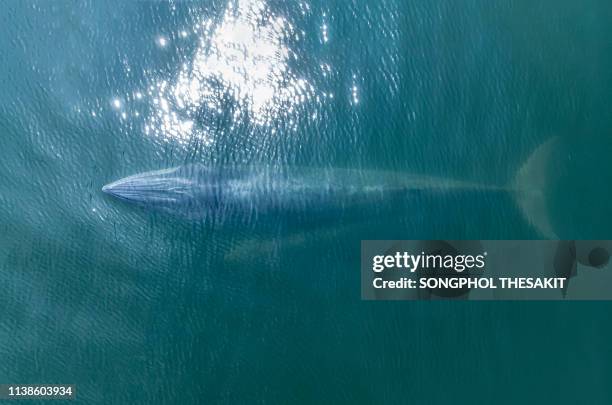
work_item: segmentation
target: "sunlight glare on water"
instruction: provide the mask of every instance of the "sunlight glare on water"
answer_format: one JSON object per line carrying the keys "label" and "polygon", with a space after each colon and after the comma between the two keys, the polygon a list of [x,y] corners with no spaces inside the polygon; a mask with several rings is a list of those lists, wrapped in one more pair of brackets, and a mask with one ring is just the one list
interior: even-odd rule
{"label": "sunlight glare on water", "polygon": [[258,126],[270,126],[280,118],[290,118],[297,114],[296,107],[313,99],[316,92],[313,85],[293,72],[289,65],[290,58],[298,58],[286,44],[288,37],[295,38],[297,34],[292,24],[283,17],[271,12],[263,0],[240,0],[229,4],[219,24],[215,25],[211,19],[198,23],[199,44],[191,60],[183,64],[173,82],[163,78],[152,85],[153,112],[145,127],[145,133],[180,142],[187,142],[194,136],[208,145],[215,139],[205,121],[198,118],[205,114],[214,116],[224,114],[228,109],[228,101],[233,106],[230,127],[239,122],[245,122]]}

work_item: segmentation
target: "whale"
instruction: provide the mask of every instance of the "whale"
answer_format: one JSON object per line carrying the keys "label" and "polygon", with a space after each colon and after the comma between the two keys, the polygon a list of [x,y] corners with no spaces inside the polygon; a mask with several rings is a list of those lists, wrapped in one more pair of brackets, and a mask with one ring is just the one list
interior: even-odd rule
{"label": "whale", "polygon": [[554,234],[547,212],[545,198],[547,162],[556,138],[541,146],[530,156],[512,181],[502,186],[383,170],[367,170],[325,167],[321,168],[268,165],[207,165],[200,163],[187,164],[167,169],[144,172],[123,178],[103,186],[102,191],[114,198],[150,209],[193,219],[216,218],[234,215],[245,215],[250,217],[262,215],[300,215],[310,218],[316,218],[323,214],[343,212],[350,209],[359,211],[362,207],[377,207],[410,197],[411,193],[422,191],[447,192],[454,190],[462,190],[511,193],[528,220],[543,236],[553,238]]}
{"label": "whale", "polygon": [[243,210],[255,210],[260,213],[286,213],[330,211],[356,206],[380,204],[412,191],[423,190],[433,190],[448,191],[452,189],[478,190],[483,189],[498,189],[494,186],[486,186],[453,180],[387,171],[332,168],[282,167],[270,166],[208,166],[201,164],[190,164],[168,169],[146,172],[123,178],[103,187],[102,191],[121,200],[153,209],[166,211],[173,214],[197,218],[211,212],[228,209]]}

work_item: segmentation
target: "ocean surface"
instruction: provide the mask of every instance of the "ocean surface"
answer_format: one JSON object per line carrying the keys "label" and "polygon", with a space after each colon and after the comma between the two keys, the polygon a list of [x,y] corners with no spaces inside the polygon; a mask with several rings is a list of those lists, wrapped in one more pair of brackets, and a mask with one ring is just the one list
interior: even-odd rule
{"label": "ocean surface", "polygon": [[558,236],[567,239],[612,239],[612,4],[609,0],[339,1],[221,0],[201,1],[50,1],[3,0],[0,14],[0,384],[50,383],[77,384],[77,404],[395,403],[432,404],[612,403],[612,303],[603,302],[365,302],[360,299],[359,249],[361,239],[537,239],[543,236],[508,193],[466,192],[415,192],[402,206],[345,219],[338,217],[298,224],[272,220],[196,222],[149,212],[114,200],[100,191],[103,184],[131,174],[193,162],[212,164],[269,164],[387,170],[501,186],[511,183],[534,150],[554,136],[560,141],[530,185],[545,190],[548,214]]}

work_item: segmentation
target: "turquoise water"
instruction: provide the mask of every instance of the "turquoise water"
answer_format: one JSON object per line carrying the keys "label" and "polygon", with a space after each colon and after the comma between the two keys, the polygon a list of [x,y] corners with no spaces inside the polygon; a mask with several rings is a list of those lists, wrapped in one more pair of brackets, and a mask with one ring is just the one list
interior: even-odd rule
{"label": "turquoise water", "polygon": [[192,162],[215,164],[255,163],[393,170],[494,185],[508,184],[533,151],[555,135],[561,141],[544,170],[548,212],[560,238],[611,239],[611,179],[612,4],[607,1],[330,1],[92,2],[38,2],[7,0],[0,11],[0,310],[0,383],[76,383],[79,403],[127,404],[182,403],[483,403],[612,403],[609,303],[362,302],[360,298],[359,245],[361,239],[536,239],[542,236],[525,218],[509,194],[477,192],[415,193],[404,206],[347,221],[336,219],[298,224],[276,221],[214,224],[186,221],[129,207],[101,194],[101,186],[125,175]]}

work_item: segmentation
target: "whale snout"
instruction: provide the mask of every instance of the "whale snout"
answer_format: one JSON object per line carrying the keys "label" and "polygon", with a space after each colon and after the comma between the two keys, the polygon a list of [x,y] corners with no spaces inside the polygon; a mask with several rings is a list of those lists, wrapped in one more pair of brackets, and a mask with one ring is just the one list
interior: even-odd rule
{"label": "whale snout", "polygon": [[113,189],[111,183],[104,185],[101,189],[101,191],[108,194],[112,194]]}
{"label": "whale snout", "polygon": [[132,184],[126,184],[122,183],[122,179],[118,181],[114,182],[104,185],[101,190],[104,193],[117,198],[127,200],[137,200],[136,195],[138,193],[138,189]]}
{"label": "whale snout", "polygon": [[112,196],[116,198],[133,202],[146,202],[146,198],[147,194],[150,194],[151,188],[145,179],[137,179],[132,177],[123,179],[104,185],[101,190],[104,193]]}

